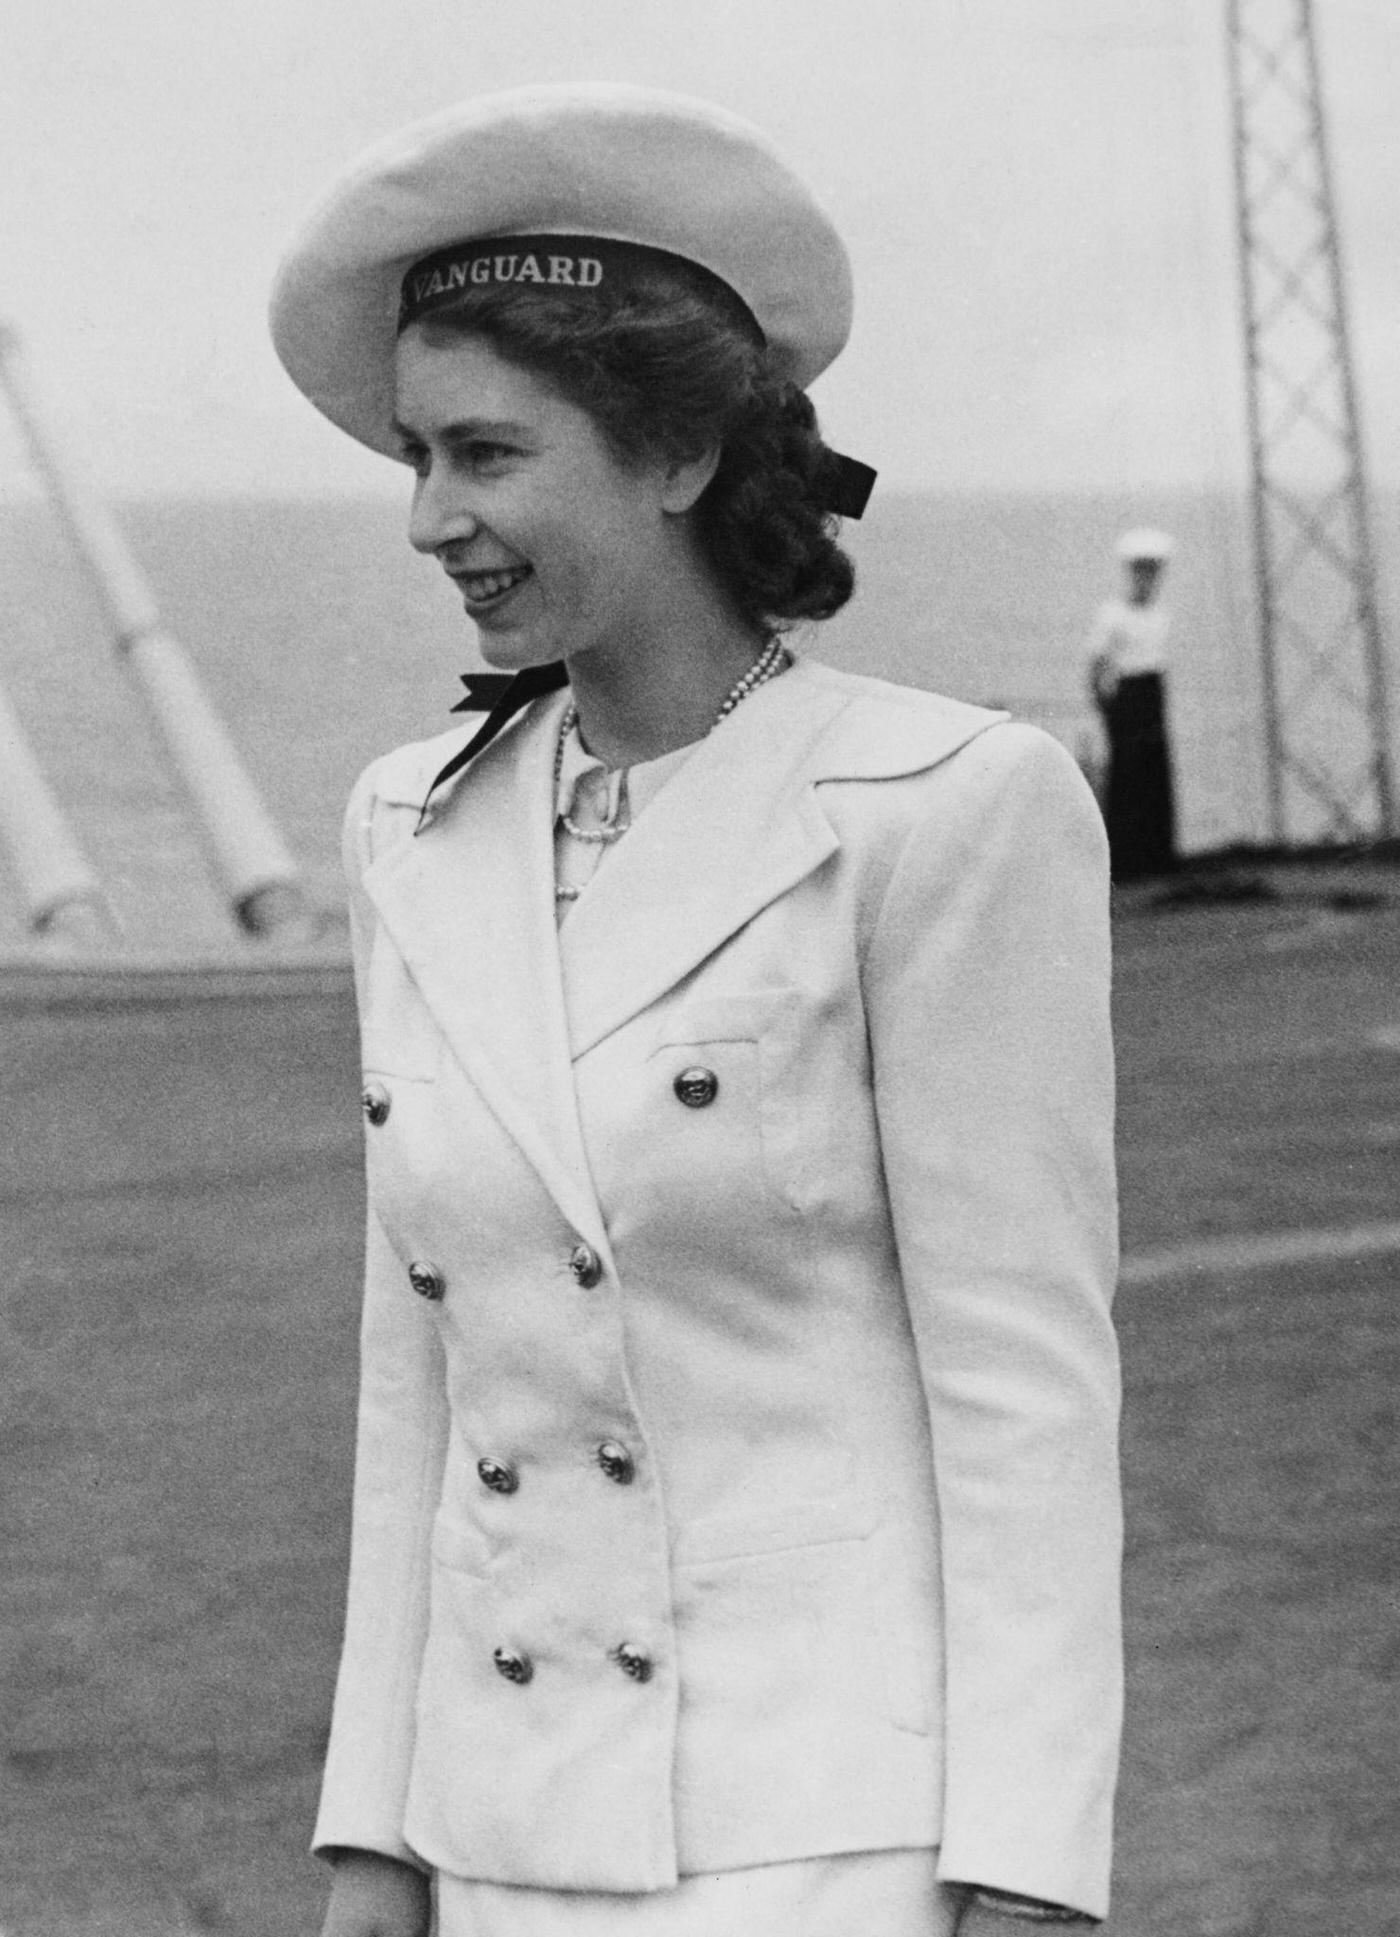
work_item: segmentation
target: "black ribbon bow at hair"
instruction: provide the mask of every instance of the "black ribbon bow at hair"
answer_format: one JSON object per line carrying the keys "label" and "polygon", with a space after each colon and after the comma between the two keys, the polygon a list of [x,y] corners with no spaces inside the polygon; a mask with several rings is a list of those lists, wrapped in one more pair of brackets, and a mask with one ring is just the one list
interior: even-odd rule
{"label": "black ribbon bow at hair", "polygon": [[873,468],[826,447],[818,476],[824,509],[840,516],[859,520],[868,504],[877,476]]}
{"label": "black ribbon bow at hair", "polygon": [[[514,715],[536,698],[560,689],[568,683],[567,667],[561,660],[515,673],[474,672],[459,675],[467,695],[450,710],[454,712],[477,712],[486,709],[486,716],[478,730],[435,776],[424,799],[415,833],[422,831],[427,819],[429,804],[437,788],[455,776],[502,731]],[[818,479],[824,509],[839,516],[859,519],[867,506],[877,475],[873,468],[827,448]]]}

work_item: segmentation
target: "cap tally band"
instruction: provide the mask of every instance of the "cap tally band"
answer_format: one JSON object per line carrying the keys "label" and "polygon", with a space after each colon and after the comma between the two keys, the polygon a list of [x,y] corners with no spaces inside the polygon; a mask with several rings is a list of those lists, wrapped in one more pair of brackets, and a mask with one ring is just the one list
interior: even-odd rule
{"label": "cap tally band", "polygon": [[545,233],[468,240],[436,251],[414,264],[402,279],[398,317],[399,333],[421,317],[448,306],[472,289],[510,287],[524,289],[579,290],[624,288],[639,281],[649,267],[661,267],[704,288],[759,343],[766,341],[756,318],[731,285],[692,259],[640,244],[583,235]]}

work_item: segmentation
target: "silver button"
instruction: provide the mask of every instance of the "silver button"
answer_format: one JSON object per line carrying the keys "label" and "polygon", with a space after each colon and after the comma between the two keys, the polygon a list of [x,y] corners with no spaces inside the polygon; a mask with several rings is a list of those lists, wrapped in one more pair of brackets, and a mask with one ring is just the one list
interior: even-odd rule
{"label": "silver button", "polygon": [[532,1679],[534,1668],[530,1657],[523,1652],[498,1646],[493,1652],[493,1661],[498,1673],[506,1680],[517,1685],[525,1685]]}
{"label": "silver button", "polygon": [[418,1295],[433,1301],[441,1300],[445,1291],[445,1279],[439,1268],[430,1262],[418,1260],[411,1263],[408,1268],[408,1276],[413,1289]]}
{"label": "silver button", "polygon": [[652,1658],[642,1649],[630,1643],[624,1642],[611,1651],[610,1657],[629,1678],[641,1683],[649,1681],[653,1672]]}
{"label": "silver button", "polygon": [[519,1487],[518,1473],[509,1465],[484,1456],[477,1464],[478,1475],[483,1485],[493,1492],[504,1495],[513,1494]]}
{"label": "silver button", "polygon": [[619,1485],[626,1485],[632,1482],[635,1472],[634,1460],[626,1447],[618,1442],[608,1441],[597,1446],[595,1457],[600,1468],[608,1479]]}
{"label": "silver button", "polygon": [[361,1107],[368,1122],[374,1126],[380,1126],[388,1119],[391,1107],[390,1093],[383,1083],[370,1079],[364,1082],[361,1093]]}
{"label": "silver button", "polygon": [[584,1289],[596,1287],[603,1275],[603,1264],[595,1250],[588,1243],[580,1242],[574,1248],[569,1257],[569,1267],[577,1283]]}
{"label": "silver button", "polygon": [[692,1109],[700,1109],[712,1104],[719,1090],[719,1080],[715,1072],[705,1067],[696,1066],[687,1068],[677,1075],[673,1084],[674,1092],[683,1105]]}

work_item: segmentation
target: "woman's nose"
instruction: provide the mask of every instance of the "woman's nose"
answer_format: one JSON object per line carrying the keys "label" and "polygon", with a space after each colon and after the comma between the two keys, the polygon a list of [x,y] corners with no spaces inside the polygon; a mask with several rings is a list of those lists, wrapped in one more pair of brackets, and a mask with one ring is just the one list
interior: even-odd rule
{"label": "woman's nose", "polygon": [[409,523],[409,541],[413,548],[424,554],[434,554],[453,542],[468,540],[476,534],[479,522],[450,478],[437,474],[420,478],[415,487]]}

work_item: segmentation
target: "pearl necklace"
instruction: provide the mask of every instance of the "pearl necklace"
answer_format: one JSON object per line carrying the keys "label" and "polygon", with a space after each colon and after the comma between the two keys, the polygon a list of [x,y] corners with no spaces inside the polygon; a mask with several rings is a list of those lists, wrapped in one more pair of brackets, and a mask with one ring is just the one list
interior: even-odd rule
{"label": "pearl necklace", "polygon": [[730,690],[721,703],[710,731],[716,727],[750,694],[786,670],[791,661],[786,649],[777,638],[769,641],[760,656]]}
{"label": "pearl necklace", "polygon": [[[713,731],[745,698],[786,670],[791,661],[785,647],[776,638],[769,641],[761,654],[726,694],[708,731]],[[560,815],[560,824],[570,838],[592,845],[611,845],[631,826],[630,805],[625,820],[622,813],[626,798],[626,781],[624,775],[615,812],[596,829],[579,827],[567,812]],[[577,706],[571,701],[562,715],[555,755],[553,781],[556,801],[562,769],[565,743],[578,718]],[[578,891],[556,890],[558,898],[575,899]]]}

